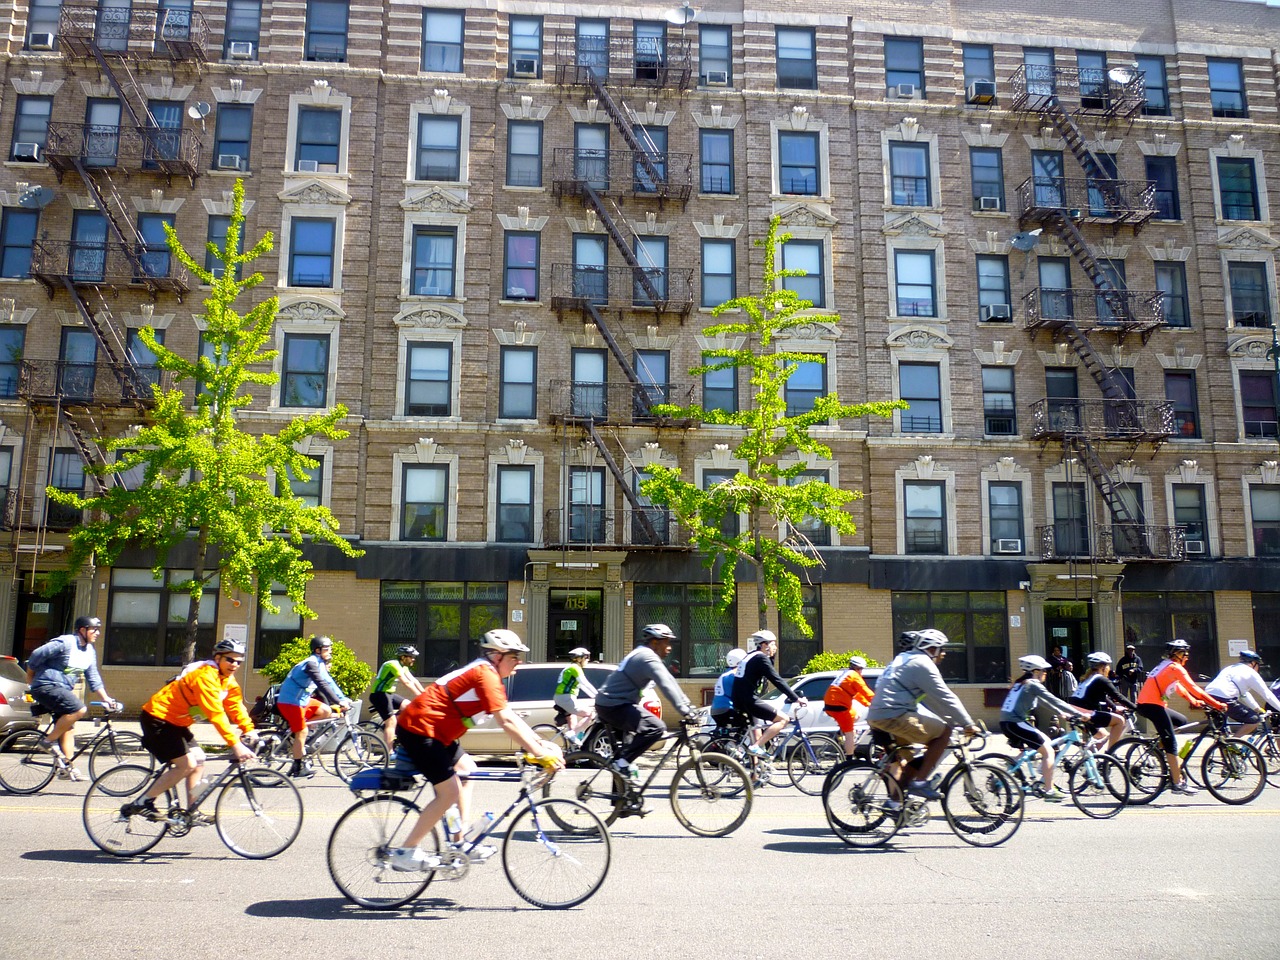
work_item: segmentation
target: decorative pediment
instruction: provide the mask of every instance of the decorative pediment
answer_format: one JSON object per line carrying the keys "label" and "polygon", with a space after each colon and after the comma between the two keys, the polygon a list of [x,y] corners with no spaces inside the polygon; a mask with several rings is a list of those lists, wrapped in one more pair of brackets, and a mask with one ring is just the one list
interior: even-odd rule
{"label": "decorative pediment", "polygon": [[566,104],[566,108],[575,124],[608,124],[612,122],[606,110],[600,107],[598,98],[587,98],[585,108],[571,103]]}
{"label": "decorative pediment", "polygon": [[741,115],[736,114],[724,116],[724,104],[710,104],[709,113],[705,114],[694,111],[692,115],[697,127],[707,129],[735,129],[741,119]]}
{"label": "decorative pediment", "polygon": [[792,131],[804,131],[808,129],[811,119],[810,113],[808,107],[802,104],[797,104],[792,107],[789,115],[781,122],[788,125]]}
{"label": "decorative pediment", "polygon": [[1227,355],[1233,359],[1262,360],[1269,362],[1268,352],[1271,347],[1271,340],[1269,336],[1265,338],[1259,335],[1246,335],[1228,343]]}
{"label": "decorative pediment", "polygon": [[1024,139],[1030,150],[1063,150],[1064,142],[1053,126],[1046,125],[1039,128],[1039,135],[1024,134]]}
{"label": "decorative pediment", "polygon": [[36,307],[25,307],[20,309],[16,306],[16,302],[12,297],[0,298],[0,323],[26,325],[35,317],[38,311]]}
{"label": "decorative pediment", "polygon": [[712,466],[721,470],[729,468],[732,462],[732,451],[729,445],[724,443],[713,444],[711,455]]}
{"label": "decorative pediment", "polygon": [[884,341],[889,348],[923,351],[949,350],[954,344],[954,340],[939,329],[925,326],[906,326],[895,331]]}
{"label": "decorative pediment", "polygon": [[1017,364],[1022,351],[1018,349],[1012,350],[1007,350],[1005,341],[994,341],[990,351],[975,348],[974,352],[981,364],[988,366],[1012,366]]}
{"label": "decorative pediment", "polygon": [[672,231],[672,224],[668,222],[658,222],[656,212],[649,211],[645,213],[643,220],[627,220],[634,234],[644,236],[670,236]]}
{"label": "decorative pediment", "polygon": [[528,447],[525,441],[515,438],[511,438],[501,447],[499,452],[505,455],[507,463],[517,465],[524,464],[528,451]]}
{"label": "decorative pediment", "polygon": [[1094,154],[1102,153],[1113,155],[1118,154],[1123,144],[1123,140],[1118,138],[1112,139],[1100,138],[1086,141],[1087,148]]}
{"label": "decorative pediment", "polygon": [[116,99],[115,90],[106,76],[100,74],[97,81],[85,80],[80,81],[80,86],[86,97],[93,99]]}
{"label": "decorative pediment", "polygon": [[909,471],[913,469],[917,478],[923,480],[927,480],[932,479],[937,465],[932,455],[920,455],[912,462],[905,465],[905,469]]}
{"label": "decorative pediment", "polygon": [[498,214],[498,219],[504,230],[513,231],[525,231],[536,232],[541,231],[549,220],[549,217],[544,215],[535,217],[530,215],[530,207],[521,206],[517,208],[517,216]]}
{"label": "decorative pediment", "polygon": [[154,83],[144,82],[140,84],[148,100],[181,101],[189,97],[194,88],[191,84],[176,86],[172,75],[161,75]]}
{"label": "decorative pediment", "polygon": [[185,202],[185,197],[178,197],[166,199],[163,190],[158,188],[150,191],[149,196],[143,197],[135,196],[131,198],[132,203],[138,213],[176,214]]}
{"label": "decorative pediment", "polygon": [[1226,149],[1228,157],[1239,158],[1245,156],[1245,135],[1241,133],[1230,134],[1226,143],[1222,145]]}
{"label": "decorative pediment", "polygon": [[630,455],[630,459],[634,462],[639,461],[646,470],[656,464],[673,468],[678,467],[678,459],[675,455],[664,450],[658,442],[649,441],[643,444],[640,450]]}
{"label": "decorative pediment", "polygon": [[177,314],[173,313],[156,314],[152,309],[149,313],[147,309],[151,304],[144,304],[139,313],[134,313],[128,310],[122,311],[121,318],[126,328],[133,329],[149,326],[156,330],[166,330],[175,318]]}
{"label": "decorative pediment", "polygon": [[659,111],[657,101],[647,101],[644,110],[637,110],[624,102],[633,124],[640,124],[647,127],[669,127],[677,115],[675,110]]}
{"label": "decorative pediment", "polygon": [[701,351],[720,350],[740,350],[747,341],[746,335],[730,335],[725,331],[721,330],[713,336],[709,336],[702,334],[695,335],[695,339]]}
{"label": "decorative pediment", "polygon": [[839,333],[837,324],[833,322],[825,322],[818,318],[811,318],[805,322],[792,327],[787,328],[776,333],[774,339],[778,341],[802,340],[807,341],[834,341],[839,339]]}
{"label": "decorative pediment", "polygon": [[1274,251],[1280,244],[1265,233],[1252,227],[1219,227],[1218,246],[1223,249]]}
{"label": "decorative pediment", "polygon": [[1056,343],[1052,351],[1037,350],[1041,362],[1045,365],[1061,367],[1078,365],[1078,358],[1068,343]]}
{"label": "decorative pediment", "polygon": [[1131,459],[1123,459],[1116,464],[1115,471],[1116,475],[1122,484],[1133,484],[1138,478],[1146,476],[1145,471],[1140,470],[1135,460]]}
{"label": "decorative pediment", "polygon": [[700,238],[721,239],[732,239],[737,237],[743,228],[743,224],[725,224],[725,215],[717,214],[712,217],[711,223],[695,221],[694,226]]}
{"label": "decorative pediment", "polygon": [[[227,190],[222,192],[222,200],[203,199],[202,203],[207,213],[213,215],[230,216],[233,208],[233,191]],[[256,204],[256,200],[245,198],[243,206],[243,211],[246,217]]]}
{"label": "decorative pediment", "polygon": [[1173,238],[1166,238],[1162,245],[1144,244],[1151,259],[1159,261],[1172,261],[1187,262],[1190,258],[1192,247],[1179,245]]}
{"label": "decorative pediment", "polygon": [[399,327],[438,329],[455,329],[467,327],[467,321],[459,311],[441,304],[432,303],[430,304],[410,304],[403,306],[400,312],[393,318],[393,322]]}
{"label": "decorative pediment", "polygon": [[980,123],[978,134],[967,130],[963,133],[964,138],[970,147],[1003,148],[1010,134],[1006,133],[996,134],[992,132],[992,123]]}
{"label": "decorative pediment", "polygon": [[802,202],[795,202],[782,207],[773,213],[780,218],[782,227],[814,227],[826,229],[833,229],[840,222],[827,211],[819,209],[812,205]]}
{"label": "decorative pediment", "polygon": [[944,237],[946,232],[941,225],[941,217],[937,215],[909,213],[887,221],[881,229],[885,236],[893,236]]}
{"label": "decorative pediment", "polygon": [[1149,143],[1140,139],[1136,142],[1140,151],[1144,156],[1162,156],[1173,157],[1177,155],[1181,146],[1180,141],[1170,141],[1165,133],[1155,133],[1153,137],[1153,142]]}
{"label": "decorative pediment", "polygon": [[983,469],[983,474],[993,474],[997,480],[1004,482],[1012,481],[1017,478],[1030,476],[1030,471],[1019,465],[1014,457],[1010,456],[999,457],[996,462]]}
{"label": "decorative pediment", "polygon": [[12,76],[10,80],[16,92],[21,95],[31,95],[52,96],[59,90],[64,83],[64,79],[44,79],[44,70],[31,70],[27,78]]}
{"label": "decorative pediment", "polygon": [[524,120],[543,121],[551,113],[550,105],[535,106],[533,95],[522,95],[518,104],[501,103],[500,108],[508,120]]}
{"label": "decorative pediment", "polygon": [[1264,484],[1275,485],[1280,477],[1280,461],[1272,460],[1265,460],[1260,463],[1259,468],[1259,474]]}
{"label": "decorative pediment", "polygon": [[1001,239],[999,231],[987,230],[984,239],[979,239],[972,237],[968,238],[968,243],[974,253],[981,254],[1008,255],[1012,246],[1007,239]]}
{"label": "decorative pediment", "polygon": [[310,297],[293,299],[284,297],[277,312],[277,322],[300,324],[324,324],[335,323],[345,318],[345,313],[334,303]]}
{"label": "decorative pediment", "polygon": [[604,228],[594,210],[588,209],[584,217],[580,218],[566,215],[565,220],[571,232],[575,234],[582,233],[605,233]]}
{"label": "decorative pediment", "polygon": [[431,187],[408,195],[399,205],[408,212],[445,213],[459,215],[465,215],[472,211],[472,206],[456,194],[438,187]]}
{"label": "decorative pediment", "polygon": [[228,88],[211,87],[212,98],[219,103],[230,103],[255,104],[263,92],[263,88],[244,89],[243,79],[238,77],[228,78]]}
{"label": "decorative pediment", "polygon": [[518,317],[513,322],[511,331],[496,327],[492,328],[492,332],[496,340],[503,346],[537,346],[543,338],[542,331],[529,331],[527,321]]}
{"label": "decorative pediment", "polygon": [[1176,478],[1176,482],[1191,484],[1199,482],[1201,472],[1197,459],[1184,459],[1165,475]]}
{"label": "decorative pediment", "polygon": [[308,178],[276,194],[282,202],[306,204],[328,204],[345,205],[351,202],[350,194],[341,188],[317,178]]}
{"label": "decorative pediment", "polygon": [[627,338],[635,349],[642,350],[671,350],[679,344],[680,339],[678,335],[672,334],[660,334],[658,325],[650,324],[645,329],[645,334],[627,334]]}
{"label": "decorative pediment", "polygon": [[436,460],[439,448],[434,438],[419,438],[412,447],[412,455],[416,457],[418,463],[430,463]]}
{"label": "decorative pediment", "polygon": [[1203,358],[1203,354],[1188,354],[1185,345],[1180,344],[1175,347],[1173,355],[1164,354],[1157,352],[1156,356],[1163,369],[1196,369]]}
{"label": "decorative pediment", "polygon": [[891,128],[890,133],[895,139],[906,141],[916,141],[920,133],[920,125],[918,119],[912,116],[905,116],[895,128]]}
{"label": "decorative pediment", "polygon": [[302,91],[294,96],[298,101],[323,106],[348,105],[352,102],[350,97],[335,90],[331,87],[327,79],[318,78],[312,80],[309,88]]}
{"label": "decorative pediment", "polygon": [[1103,236],[1094,248],[1101,253],[1103,257],[1110,260],[1125,259],[1129,249],[1129,245],[1118,243],[1114,237],[1110,236]]}

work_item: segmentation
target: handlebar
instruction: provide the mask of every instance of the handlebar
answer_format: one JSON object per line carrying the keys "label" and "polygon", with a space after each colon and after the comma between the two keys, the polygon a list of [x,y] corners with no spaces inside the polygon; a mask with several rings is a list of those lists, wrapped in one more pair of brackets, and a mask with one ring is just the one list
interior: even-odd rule
{"label": "handlebar", "polygon": [[122,702],[114,700],[110,702],[95,700],[90,702],[92,706],[96,706],[101,708],[108,713],[119,713],[123,712],[124,706]]}

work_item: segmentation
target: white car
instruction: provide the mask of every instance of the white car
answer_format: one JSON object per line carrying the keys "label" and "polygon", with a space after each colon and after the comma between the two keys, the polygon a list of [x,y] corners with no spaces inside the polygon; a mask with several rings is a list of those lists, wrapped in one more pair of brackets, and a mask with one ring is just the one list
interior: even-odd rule
{"label": "white car", "polygon": [[26,673],[13,656],[0,656],[0,738],[19,729],[35,729],[38,725],[32,716],[30,705],[25,699],[27,684]]}
{"label": "white car", "polygon": [[[806,707],[792,707],[787,705],[781,692],[769,685],[765,698],[792,716],[798,713],[801,724],[806,732],[837,735],[839,730],[836,722],[823,711],[823,699],[828,688],[841,671],[822,671],[792,678],[788,682],[795,692],[809,701]],[[862,675],[872,690],[884,669],[877,667],[867,667]],[[860,720],[855,726],[855,732],[860,734],[866,727],[865,720]],[[860,714],[865,715],[865,708],[861,708]]]}

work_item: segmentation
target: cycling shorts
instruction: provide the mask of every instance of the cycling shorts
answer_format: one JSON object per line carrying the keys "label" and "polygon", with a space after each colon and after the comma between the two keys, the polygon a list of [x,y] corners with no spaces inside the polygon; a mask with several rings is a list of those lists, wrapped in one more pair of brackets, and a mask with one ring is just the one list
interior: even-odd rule
{"label": "cycling shorts", "polygon": [[1160,704],[1138,703],[1136,713],[1151,722],[1160,741],[1163,750],[1168,754],[1173,754],[1177,752],[1177,742],[1175,728],[1187,724],[1187,718],[1180,714]]}
{"label": "cycling shorts", "polygon": [[299,735],[305,731],[307,721],[313,718],[323,705],[321,701],[313,698],[304,706],[293,704],[277,703],[277,710],[286,721],[292,733]]}
{"label": "cycling shorts", "polygon": [[141,740],[144,747],[161,763],[171,763],[190,752],[195,746],[195,739],[190,727],[182,727],[156,717],[144,711],[140,715]]}
{"label": "cycling shorts", "polygon": [[84,709],[85,705],[75,694],[71,689],[55,685],[43,685],[31,690],[32,698],[49,713],[56,720],[63,716],[76,713]]}
{"label": "cycling shorts", "polygon": [[1116,715],[1106,711],[1098,710],[1085,720],[1086,727],[1091,730],[1096,731],[1109,726],[1116,717]]}
{"label": "cycling shorts", "polygon": [[370,706],[384,721],[388,720],[399,711],[402,705],[407,702],[406,698],[395,693],[375,692],[369,695]]}
{"label": "cycling shorts", "polygon": [[464,755],[460,741],[443,743],[435,739],[405,730],[397,730],[397,766],[402,766],[402,757],[406,757],[415,770],[435,785],[445,782],[455,775],[454,767]]}
{"label": "cycling shorts", "polygon": [[824,708],[824,713],[835,721],[841,733],[847,734],[853,731],[856,720],[856,715],[846,707],[841,707],[826,705]]}
{"label": "cycling shorts", "polygon": [[931,714],[912,712],[868,721],[871,728],[881,730],[891,735],[898,744],[925,744],[945,734],[948,725],[940,718]]}
{"label": "cycling shorts", "polygon": [[592,709],[594,702],[591,698],[583,698],[579,699],[570,694],[559,693],[554,695],[554,703],[567,715],[585,715]]}
{"label": "cycling shorts", "polygon": [[781,715],[779,711],[771,702],[761,699],[756,699],[748,705],[734,704],[734,708],[745,714],[750,718],[760,720],[768,724],[775,722]]}
{"label": "cycling shorts", "polygon": [[1000,721],[1000,729],[1012,746],[1017,749],[1031,749],[1036,750],[1049,743],[1049,738],[1045,733],[1026,721]]}

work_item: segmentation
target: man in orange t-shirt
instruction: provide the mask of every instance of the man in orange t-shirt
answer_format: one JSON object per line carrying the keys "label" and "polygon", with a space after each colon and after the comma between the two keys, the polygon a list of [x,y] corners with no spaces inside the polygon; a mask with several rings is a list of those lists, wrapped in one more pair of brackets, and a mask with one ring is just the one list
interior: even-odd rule
{"label": "man in orange t-shirt", "polygon": [[861,675],[867,664],[863,658],[855,655],[850,658],[848,668],[834,679],[824,695],[824,712],[836,722],[842,736],[846,757],[853,757],[856,745],[856,738],[853,734],[857,716],[851,705],[856,702],[864,707],[869,706],[874,694]]}

